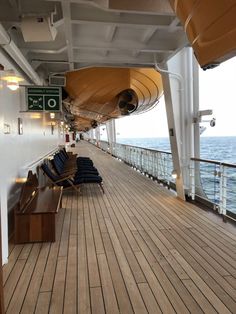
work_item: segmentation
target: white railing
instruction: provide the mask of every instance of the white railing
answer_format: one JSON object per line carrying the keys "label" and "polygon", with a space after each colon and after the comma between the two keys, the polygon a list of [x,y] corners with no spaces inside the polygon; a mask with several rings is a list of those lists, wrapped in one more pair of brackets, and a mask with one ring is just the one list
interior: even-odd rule
{"label": "white railing", "polygon": [[169,187],[175,188],[175,182],[171,175],[173,169],[172,154],[168,152],[161,151],[133,146],[115,143],[110,148],[108,142],[100,141],[99,145],[101,149],[111,154],[115,157],[119,159],[128,164],[138,171],[160,182]]}
{"label": "white railing", "polygon": [[225,216],[231,215],[232,219],[236,217],[236,165],[222,162],[204,159],[191,158],[191,172],[192,180],[191,195],[192,199],[200,198],[209,201],[213,204],[213,208],[217,210],[221,214]]}
{"label": "white railing", "polygon": [[[236,165],[222,162],[195,158],[191,158],[191,165],[190,169],[191,179],[190,195],[193,199],[205,204],[213,208],[223,215],[231,218],[236,219]],[[144,174],[147,175],[169,187],[175,189],[175,181],[171,175],[173,169],[172,154],[169,152],[162,151],[115,143],[111,148],[108,142],[101,141],[98,143],[93,143],[103,150],[111,154],[134,168]]]}
{"label": "white railing", "polygon": [[103,150],[107,152],[111,152],[110,151],[109,143],[105,141],[99,141],[99,147]]}

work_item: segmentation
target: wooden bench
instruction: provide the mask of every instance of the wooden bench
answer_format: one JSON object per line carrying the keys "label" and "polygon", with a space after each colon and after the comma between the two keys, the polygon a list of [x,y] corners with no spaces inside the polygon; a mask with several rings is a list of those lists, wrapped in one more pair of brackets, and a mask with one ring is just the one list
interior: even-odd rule
{"label": "wooden bench", "polygon": [[15,219],[15,243],[38,242],[55,242],[55,233],[56,225],[55,227],[56,214],[61,206],[62,191],[62,187],[52,187],[54,188],[45,187],[39,188],[37,176],[30,171],[29,171],[27,180],[24,184],[21,194],[19,203],[18,203],[14,213]]}

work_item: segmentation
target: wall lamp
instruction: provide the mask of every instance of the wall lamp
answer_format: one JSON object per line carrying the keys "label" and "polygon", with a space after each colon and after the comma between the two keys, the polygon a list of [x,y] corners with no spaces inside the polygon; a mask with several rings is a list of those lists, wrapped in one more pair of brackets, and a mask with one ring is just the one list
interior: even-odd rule
{"label": "wall lamp", "polygon": [[4,70],[4,68],[0,63],[0,67],[1,79],[2,81],[6,81],[7,85],[7,87],[13,91],[17,90],[19,87],[19,82],[23,81],[24,79],[18,75],[16,74],[15,74],[14,70]]}
{"label": "wall lamp", "polygon": [[15,181],[17,183],[24,183],[28,180],[27,179],[26,177],[18,177],[20,178],[16,178]]}
{"label": "wall lamp", "polygon": [[171,174],[171,175],[173,179],[177,179],[178,175],[176,170],[173,170]]}

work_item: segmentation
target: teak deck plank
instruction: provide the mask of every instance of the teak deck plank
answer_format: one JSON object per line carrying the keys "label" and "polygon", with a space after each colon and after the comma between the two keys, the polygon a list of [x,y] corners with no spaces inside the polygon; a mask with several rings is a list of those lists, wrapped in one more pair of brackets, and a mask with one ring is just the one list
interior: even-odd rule
{"label": "teak deck plank", "polygon": [[89,284],[88,269],[87,258],[86,243],[85,234],[84,217],[82,205],[82,202],[78,202],[81,207],[78,207],[78,263],[77,268],[78,266],[78,307],[79,313],[83,313],[87,314],[91,313],[90,295]]}
{"label": "teak deck plank", "polygon": [[30,283],[31,279],[40,251],[41,247],[42,249],[42,244],[34,244],[30,253],[29,257],[26,261],[25,265],[18,282],[8,307],[6,313],[10,313],[12,314],[19,313],[21,309],[26,293],[27,295],[27,290]]}
{"label": "teak deck plank", "polygon": [[50,308],[49,314],[50,313],[56,314],[63,313],[65,285],[66,280],[66,274],[67,258],[63,256],[63,257],[58,256],[57,265],[54,282],[52,293]]}
{"label": "teak deck plank", "polygon": [[4,267],[3,278],[3,282],[4,286],[6,282],[7,281],[9,276],[10,276],[11,272],[14,267],[16,262],[17,262],[19,255],[20,255],[23,248],[23,245],[16,245],[18,246],[14,246],[14,247],[11,251],[9,257],[8,262]]}
{"label": "teak deck plank", "polygon": [[48,313],[49,309],[49,306],[51,297],[51,293],[49,292],[43,292],[38,295],[38,301],[36,307],[35,314]]}
{"label": "teak deck plank", "polygon": [[104,232],[102,235],[106,254],[107,259],[112,279],[114,288],[116,295],[120,313],[133,313],[131,302],[125,284],[119,265],[111,242],[109,234]]}
{"label": "teak deck plank", "polygon": [[66,276],[65,293],[64,308],[66,308],[67,313],[77,313],[77,280],[74,278],[77,278],[77,254],[78,256],[77,249],[77,236],[73,235],[70,235],[69,242],[69,249],[68,253],[67,270]]}
{"label": "teak deck plank", "polygon": [[39,256],[30,282],[25,298],[22,308],[22,312],[25,313],[33,313],[35,309],[42,280],[49,251],[50,247],[50,243],[44,243],[41,248]]}
{"label": "teak deck plank", "polygon": [[90,290],[91,297],[91,301],[92,313],[95,314],[105,314],[105,310],[102,293],[101,288],[102,287],[92,287]]}
{"label": "teak deck plank", "polygon": [[49,254],[44,274],[43,279],[40,290],[40,292],[45,292],[52,291],[55,273],[57,262],[59,248],[60,244],[60,240],[62,228],[64,217],[64,209],[62,209],[57,217],[56,240],[57,238],[56,242],[52,243],[51,245]]}
{"label": "teak deck plank", "polygon": [[98,257],[99,266],[101,277],[102,286],[104,301],[107,314],[108,313],[118,314],[119,310],[116,298],[110,273],[109,268],[105,254],[99,254]]}
{"label": "teak deck plank", "polygon": [[[89,281],[89,285],[91,288],[94,287],[100,287],[101,283],[99,273],[97,257],[95,244],[91,221],[89,210],[89,205],[88,200],[83,197],[84,211],[85,234],[86,239],[87,259],[88,263]],[[96,291],[94,295],[97,295]]]}
{"label": "teak deck plank", "polygon": [[26,261],[27,260],[19,260],[15,263],[15,267],[13,268],[11,273],[5,285],[4,286],[4,301],[5,309],[7,309],[16,287],[20,277],[25,265]]}
{"label": "teak deck plank", "polygon": [[236,313],[236,227],[224,222],[220,218],[193,205],[176,199],[175,195],[171,192],[90,144],[80,141],[73,150],[83,156],[91,156],[104,181],[105,194],[95,185],[85,185],[80,193],[73,191],[64,193],[62,200],[63,208],[59,210],[56,219],[56,242],[37,244],[11,245],[10,250],[9,263],[3,268],[5,303],[6,313],[66,313],[97,314],[166,313],[195,313]]}
{"label": "teak deck plank", "polygon": [[162,313],[159,306],[158,305],[152,292],[148,284],[146,283],[139,283],[138,286],[144,301],[148,311],[148,313],[154,313],[158,314]]}

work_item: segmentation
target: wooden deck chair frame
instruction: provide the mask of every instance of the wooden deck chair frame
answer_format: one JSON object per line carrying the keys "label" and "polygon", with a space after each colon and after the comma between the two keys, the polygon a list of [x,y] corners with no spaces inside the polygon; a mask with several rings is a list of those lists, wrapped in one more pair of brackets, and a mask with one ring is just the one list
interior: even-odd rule
{"label": "wooden deck chair frame", "polygon": [[43,175],[47,177],[52,184],[52,185],[59,186],[61,185],[56,184],[66,180],[68,181],[68,183],[72,186],[64,187],[63,188],[64,191],[69,189],[73,188],[78,192],[80,192],[80,185],[74,185],[72,179],[73,181],[73,176],[71,175],[65,176],[61,176],[58,180],[54,181],[45,173],[43,169],[42,168],[43,174]]}

